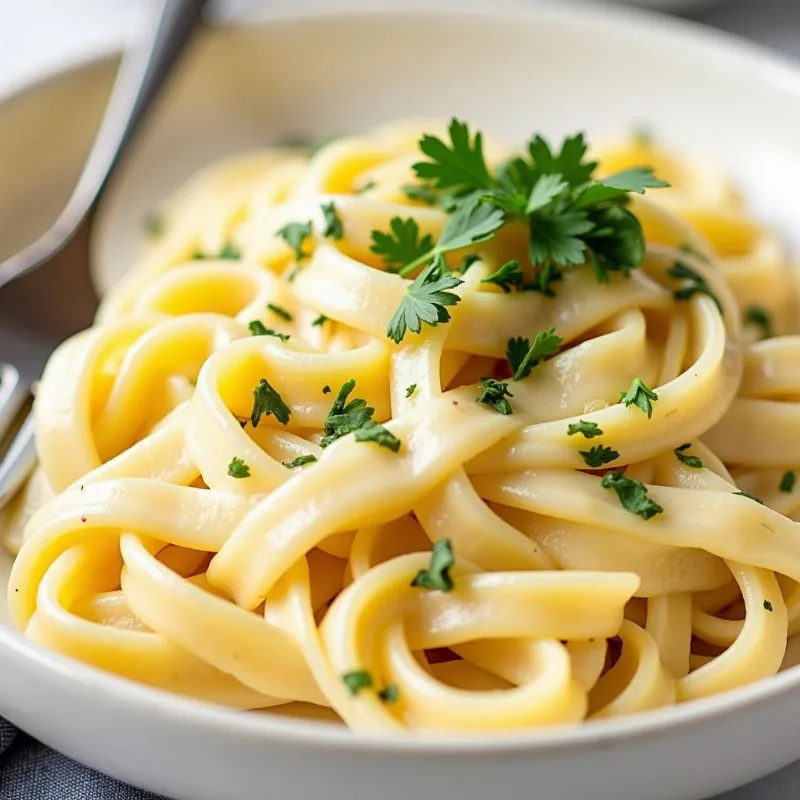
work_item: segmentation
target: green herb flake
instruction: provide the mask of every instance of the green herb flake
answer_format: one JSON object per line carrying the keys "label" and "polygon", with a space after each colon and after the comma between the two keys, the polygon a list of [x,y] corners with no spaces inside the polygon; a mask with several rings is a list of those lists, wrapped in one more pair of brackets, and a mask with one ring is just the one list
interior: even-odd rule
{"label": "green herb flake", "polygon": [[732,493],[735,495],[742,496],[754,501],[764,506],[763,500],[752,494],[743,490]]}
{"label": "green herb flake", "polygon": [[783,475],[780,482],[779,490],[784,493],[791,493],[795,487],[796,477],[794,471],[786,471]]}
{"label": "green herb flake", "polygon": [[234,457],[228,466],[227,474],[231,477],[239,479],[250,477],[250,468],[241,458]]}
{"label": "green herb flake", "polygon": [[673,292],[675,298],[680,301],[687,301],[699,293],[705,295],[713,300],[721,314],[723,313],[721,302],[701,274],[688,265],[681,261],[675,261],[667,273],[670,277],[686,282]]}
{"label": "green herb flake", "polygon": [[151,212],[145,216],[142,225],[143,225],[143,229],[147,237],[155,239],[163,235],[165,228],[165,224],[164,217],[160,214],[156,212]]}
{"label": "green herb flake", "polygon": [[361,442],[373,442],[394,452],[398,452],[401,445],[401,441],[382,425],[371,420],[355,431],[355,440]]}
{"label": "green herb flake", "polygon": [[354,193],[359,195],[363,194],[377,186],[376,182],[373,180],[369,180],[358,187],[354,189]]}
{"label": "green herb flake", "polygon": [[337,212],[333,201],[321,204],[325,226],[322,232],[322,237],[337,239],[341,239],[344,234],[342,221]]}
{"label": "green herb flake", "polygon": [[763,603],[763,607],[766,611],[771,612],[773,611],[773,607],[772,603],[768,600],[764,599]]}
{"label": "green herb flake", "polygon": [[509,340],[506,353],[515,381],[521,380],[528,376],[534,368],[547,358],[557,354],[563,342],[562,338],[554,333],[556,328],[552,327],[546,331],[539,331],[534,338],[533,345],[527,338],[517,337]]}
{"label": "green herb flake", "polygon": [[328,446],[338,439],[347,434],[361,429],[371,422],[375,409],[367,406],[366,401],[360,398],[348,399],[356,384],[355,380],[351,379],[344,384],[339,391],[324,424],[324,436],[320,443],[323,448]]}
{"label": "green herb flake", "polygon": [[439,590],[443,592],[449,592],[455,587],[449,571],[455,564],[451,540],[443,539],[434,543],[429,567],[418,572],[411,582],[411,587],[419,587],[432,590]]}
{"label": "green herb flake", "polygon": [[506,397],[513,397],[513,395],[509,390],[507,383],[497,380],[489,378],[482,378],[479,383],[480,395],[476,398],[476,402],[487,405],[503,415],[509,415],[513,413],[512,409]]}
{"label": "green herb flake", "polygon": [[303,251],[303,246],[306,239],[311,237],[313,232],[311,219],[305,222],[291,222],[285,225],[276,232],[276,235],[283,239],[294,252],[297,261],[303,260],[307,254]]}
{"label": "green herb flake", "polygon": [[647,487],[641,481],[629,478],[619,471],[610,471],[603,476],[601,484],[603,488],[610,489],[615,492],[622,506],[631,513],[640,516],[646,521],[658,514],[663,512],[663,508],[648,497]]}
{"label": "green herb flake", "polygon": [[397,702],[399,698],[399,687],[395,684],[388,684],[378,692],[378,696],[381,701],[387,704],[392,704]]}
{"label": "green herb flake", "polygon": [[620,402],[629,408],[634,405],[647,414],[648,419],[652,417],[652,402],[658,401],[658,394],[648,388],[640,378],[635,378],[632,382],[631,386],[627,392],[620,393]]}
{"label": "green herb flake", "polygon": [[405,397],[409,398],[413,395],[417,388],[417,384],[410,384],[408,387],[407,385]]}
{"label": "green herb flake", "polygon": [[674,452],[678,460],[683,464],[691,468],[701,469],[705,467],[704,462],[698,457],[684,452],[691,447],[691,443],[686,443],[675,449]]}
{"label": "green herb flake", "polygon": [[603,435],[603,432],[596,423],[582,420],[576,423],[569,423],[568,428],[567,435],[571,436],[573,435],[580,434],[589,439]]}
{"label": "green herb flake", "polygon": [[352,696],[357,696],[362,690],[372,688],[374,683],[371,673],[365,670],[353,670],[342,675],[342,680]]}
{"label": "green herb flake", "polygon": [[320,327],[324,325],[329,319],[328,317],[321,313],[311,324],[313,326]]}
{"label": "green herb flake", "polygon": [[495,285],[501,288],[504,293],[509,293],[513,287],[517,288],[523,285],[524,277],[518,260],[511,260],[502,265],[498,270],[480,281],[486,283]]}
{"label": "green herb flake", "polygon": [[247,324],[252,336],[271,336],[279,338],[282,341],[287,341],[292,337],[288,334],[284,334],[267,327],[259,320],[253,320]]}
{"label": "green herb flake", "polygon": [[293,317],[291,313],[279,306],[271,303],[268,303],[266,307],[267,309],[281,318],[288,322],[293,321]]}
{"label": "green herb flake", "polygon": [[279,422],[284,425],[288,424],[291,413],[290,409],[283,400],[278,392],[269,384],[267,380],[262,378],[253,390],[254,402],[250,420],[253,427],[257,427],[262,416],[274,415]]}
{"label": "green herb flake", "polygon": [[774,334],[772,319],[770,312],[762,306],[755,305],[751,305],[744,311],[744,320],[745,324],[750,324],[760,328],[760,340],[771,338],[776,334]]}
{"label": "green herb flake", "polygon": [[587,451],[579,451],[587,466],[591,468],[598,468],[619,458],[619,453],[612,448],[600,445],[595,445]]}
{"label": "green herb flake", "polygon": [[290,461],[285,461],[281,463],[290,470],[318,461],[317,457],[312,454],[306,454],[297,457]]}

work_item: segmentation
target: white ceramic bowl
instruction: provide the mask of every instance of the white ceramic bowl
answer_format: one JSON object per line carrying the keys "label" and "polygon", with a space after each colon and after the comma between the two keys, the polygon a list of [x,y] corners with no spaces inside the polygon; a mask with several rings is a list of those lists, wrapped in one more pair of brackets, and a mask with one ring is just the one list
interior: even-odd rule
{"label": "white ceramic bowl", "polygon": [[[108,201],[96,247],[102,282],[109,283],[131,262],[131,247],[144,211],[204,162],[234,150],[261,146],[288,134],[356,130],[398,116],[458,115],[514,141],[536,128],[554,136],[580,127],[598,135],[644,122],[668,140],[718,160],[736,176],[758,215],[776,225],[798,245],[796,192],[800,169],[800,71],[755,47],[679,22],[599,8],[494,7],[486,12],[419,13],[398,0],[399,11],[342,13],[304,16],[292,11],[254,28],[212,30],[200,41]],[[64,753],[125,781],[184,800],[306,800],[311,797],[398,800],[421,794],[443,800],[530,797],[539,800],[695,800],[753,779],[800,757],[800,669],[737,691],[682,706],[568,730],[533,733],[502,739],[360,738],[334,726],[226,711],[131,684],[39,649],[0,623],[0,714]],[[0,251],[7,253],[46,224],[60,203],[84,153],[111,74],[109,63],[95,63],[63,73],[0,104],[0,174],[13,176],[0,187]],[[0,584],[7,576],[10,557],[1,555]]]}

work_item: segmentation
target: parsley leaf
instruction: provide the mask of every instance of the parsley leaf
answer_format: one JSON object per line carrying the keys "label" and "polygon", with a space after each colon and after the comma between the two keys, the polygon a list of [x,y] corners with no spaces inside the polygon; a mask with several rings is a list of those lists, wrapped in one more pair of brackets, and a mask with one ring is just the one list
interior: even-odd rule
{"label": "parsley leaf", "polygon": [[690,299],[697,294],[704,294],[713,300],[721,314],[723,313],[721,302],[714,292],[711,289],[701,274],[683,262],[676,260],[667,273],[671,277],[677,280],[686,280],[690,282],[673,292],[674,296],[677,300],[686,301]]}
{"label": "parsley leaf", "polygon": [[449,571],[455,564],[451,540],[447,539],[441,539],[434,544],[429,567],[418,572],[411,582],[411,586],[448,592],[455,587]]}
{"label": "parsley leaf", "polygon": [[292,314],[287,311],[283,308],[277,305],[270,303],[268,303],[266,307],[270,311],[283,319],[290,322],[294,320]]}
{"label": "parsley leaf", "polygon": [[575,205],[580,208],[588,207],[604,201],[620,198],[632,192],[644,195],[646,188],[661,188],[669,186],[669,184],[655,177],[651,167],[637,167],[608,176],[591,184],[578,195]]}
{"label": "parsley leaf", "polygon": [[192,256],[192,260],[241,260],[241,252],[230,243],[226,243],[217,254],[209,254],[198,251]]}
{"label": "parsley leaf", "polygon": [[282,341],[287,341],[292,337],[288,334],[284,334],[267,327],[259,320],[253,320],[247,324],[252,336],[273,336],[278,338]]}
{"label": "parsley leaf", "polygon": [[303,246],[305,239],[312,236],[312,222],[309,220],[305,222],[290,222],[277,231],[276,235],[284,239],[288,246],[294,250],[296,260],[299,261],[305,258],[307,254],[303,250]]}
{"label": "parsley leaf", "polygon": [[732,493],[735,495],[743,496],[756,502],[764,506],[764,502],[761,499],[754,495],[748,492],[743,490]]}
{"label": "parsley leaf", "polygon": [[773,338],[774,334],[771,315],[768,310],[759,305],[751,305],[744,311],[744,323],[758,326],[761,330],[761,339]]}
{"label": "parsley leaf", "polygon": [[355,431],[355,439],[360,442],[374,442],[381,446],[387,448],[397,453],[401,445],[400,440],[396,437],[387,429],[373,420],[370,420]]}
{"label": "parsley leaf", "polygon": [[509,293],[512,287],[520,287],[523,283],[524,277],[518,260],[510,260],[504,264],[496,271],[487,277],[481,280],[481,283],[490,283],[498,286],[502,289],[504,293]]}
{"label": "parsley leaf", "polygon": [[253,427],[257,427],[262,416],[274,415],[279,422],[284,425],[288,424],[291,411],[279,394],[263,377],[253,390],[254,402],[250,420]]}
{"label": "parsley leaf", "polygon": [[657,514],[662,513],[664,509],[647,496],[647,487],[640,481],[629,478],[617,471],[610,471],[603,476],[602,483],[602,488],[611,489],[616,493],[621,504],[626,510],[641,517],[645,520],[648,520]]}
{"label": "parsley leaf", "polygon": [[418,225],[412,217],[405,220],[395,216],[390,222],[391,233],[387,233],[376,230],[371,231],[372,244],[370,249],[374,253],[382,257],[386,266],[390,268],[397,267],[416,262],[420,259],[425,259],[434,247],[433,237],[428,233],[420,239]]}
{"label": "parsley leaf", "polygon": [[448,272],[442,256],[437,256],[407,288],[406,293],[400,305],[390,321],[387,330],[387,336],[396,343],[400,343],[409,329],[415,333],[420,333],[422,322],[434,327],[441,323],[447,323],[451,318],[446,306],[456,305],[460,300],[460,296],[446,290],[457,287],[464,282]]}
{"label": "parsley leaf", "polygon": [[555,355],[563,343],[563,339],[555,333],[555,326],[545,331],[538,331],[532,345],[527,338],[517,337],[509,340],[506,353],[515,381],[522,380],[530,374],[533,368],[542,362],[545,358]]}
{"label": "parsley leaf", "polygon": [[378,692],[378,696],[381,701],[388,704],[397,702],[399,698],[399,687],[395,684],[388,684]]}
{"label": "parsley leaf", "polygon": [[597,423],[581,420],[577,423],[569,423],[567,435],[581,434],[588,439],[603,435],[603,431],[599,427]]}
{"label": "parsley leaf", "polygon": [[405,397],[409,398],[413,395],[417,388],[417,384],[410,384],[408,387],[407,385]]}
{"label": "parsley leaf", "polygon": [[308,454],[304,455],[301,455],[290,461],[285,461],[281,463],[289,469],[294,469],[307,464],[315,462],[318,460],[316,456],[312,454]]}
{"label": "parsley leaf", "polygon": [[320,314],[311,324],[319,327],[329,320],[329,318],[323,314]]}
{"label": "parsley leaf", "polygon": [[488,405],[503,415],[509,415],[513,413],[510,405],[506,397],[513,397],[513,394],[509,391],[507,383],[489,378],[482,378],[479,383],[480,393],[475,402]]}
{"label": "parsley leaf", "polygon": [[426,185],[414,184],[407,184],[402,187],[402,190],[407,197],[412,200],[430,205],[435,205],[439,199],[439,194]]}
{"label": "parsley leaf", "polygon": [[357,398],[347,401],[356,384],[353,378],[344,384],[339,391],[324,424],[324,437],[320,443],[323,448],[328,446],[339,438],[363,427],[373,420],[374,408],[367,406],[365,399]]}
{"label": "parsley leaf", "polygon": [[796,477],[794,471],[786,471],[783,475],[780,482],[779,490],[784,493],[791,493],[795,487]]}
{"label": "parsley leaf", "polygon": [[600,445],[595,445],[587,451],[579,451],[585,462],[591,468],[598,468],[619,458],[619,453],[612,448]]}
{"label": "parsley leaf", "polygon": [[766,611],[771,612],[773,611],[773,607],[772,603],[768,600],[764,599],[763,603],[763,607]]}
{"label": "parsley leaf", "polygon": [[493,183],[484,158],[482,147],[482,133],[476,132],[473,141],[468,125],[453,118],[449,126],[450,146],[437,137],[427,134],[422,137],[419,144],[420,150],[431,160],[414,163],[412,167],[417,176],[427,181],[431,181],[434,188],[438,189],[461,188],[472,190],[479,188],[488,189],[492,187]]}
{"label": "parsley leaf", "polygon": [[350,692],[351,696],[357,696],[361,690],[373,687],[374,683],[371,673],[365,670],[353,670],[342,675],[342,680]]}
{"label": "parsley leaf", "polygon": [[341,239],[344,233],[342,222],[335,208],[334,201],[321,204],[321,209],[323,213],[325,224],[322,234],[323,237],[337,239]]}
{"label": "parsley leaf", "polygon": [[228,466],[227,472],[229,476],[240,479],[250,477],[250,470],[248,465],[240,458],[234,457]]}
{"label": "parsley leaf", "polygon": [[[499,227],[503,225],[504,219],[503,213],[498,209],[482,203],[476,197],[463,203],[449,219],[442,232],[436,247],[438,253],[455,250],[488,240]],[[410,272],[410,264],[401,270],[401,274]]]}
{"label": "parsley leaf", "polygon": [[691,447],[691,443],[686,443],[675,449],[674,452],[678,460],[689,467],[700,469],[705,467],[704,462],[699,457],[684,453]]}
{"label": "parsley leaf", "polygon": [[627,393],[623,392],[620,396],[620,402],[629,408],[633,405],[635,405],[647,414],[648,418],[652,417],[652,401],[658,401],[658,394],[648,388],[640,378],[633,379],[633,381]]}

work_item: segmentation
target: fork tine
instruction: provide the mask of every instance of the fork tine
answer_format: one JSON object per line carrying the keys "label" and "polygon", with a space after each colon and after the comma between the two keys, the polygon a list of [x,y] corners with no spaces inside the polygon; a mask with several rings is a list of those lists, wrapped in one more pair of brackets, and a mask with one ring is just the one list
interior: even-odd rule
{"label": "fork tine", "polygon": [[25,385],[18,370],[10,364],[0,362],[0,441],[9,432],[19,412],[29,397],[29,386]]}
{"label": "fork tine", "polygon": [[8,450],[0,463],[0,510],[6,505],[21,487],[36,465],[36,455],[34,431],[34,419],[33,414],[29,413],[13,440]]}

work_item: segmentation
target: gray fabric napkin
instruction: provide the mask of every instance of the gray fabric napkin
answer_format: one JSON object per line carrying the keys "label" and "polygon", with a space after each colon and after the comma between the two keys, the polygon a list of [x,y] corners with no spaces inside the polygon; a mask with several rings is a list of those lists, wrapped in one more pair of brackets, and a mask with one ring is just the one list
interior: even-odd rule
{"label": "gray fabric napkin", "polygon": [[6,721],[0,718],[0,800],[167,800],[151,793],[128,786],[102,775],[59,754],[18,731]]}

